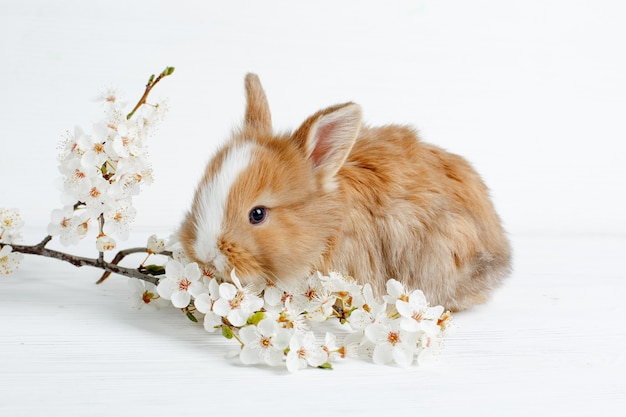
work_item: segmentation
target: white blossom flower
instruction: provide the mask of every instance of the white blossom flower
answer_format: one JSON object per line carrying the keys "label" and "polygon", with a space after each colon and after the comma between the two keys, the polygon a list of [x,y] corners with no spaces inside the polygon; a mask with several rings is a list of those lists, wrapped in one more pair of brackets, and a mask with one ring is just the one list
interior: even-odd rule
{"label": "white blossom flower", "polygon": [[120,91],[113,87],[109,87],[100,93],[96,99],[96,101],[100,101],[104,103],[105,111],[110,111],[114,109],[124,108],[127,104],[127,100],[125,100],[123,95]]}
{"label": "white blossom flower", "polygon": [[100,176],[101,174],[100,170],[95,167],[83,167],[79,159],[71,159],[64,162],[59,166],[59,170],[64,177],[63,186],[63,191],[68,195],[65,199],[67,204],[73,204],[89,191],[91,184],[91,180]]}
{"label": "white blossom flower", "polygon": [[102,169],[105,163],[109,158],[105,150],[104,144],[99,143],[95,143],[90,150],[89,150],[82,156],[81,161],[82,166],[86,169],[92,168],[93,167]]}
{"label": "white blossom flower", "polygon": [[409,296],[408,301],[398,299],[395,304],[397,311],[402,317],[400,321],[400,325],[404,330],[416,332],[423,331],[431,335],[439,333],[440,329],[438,325],[438,320],[443,313],[444,309],[442,306],[438,306],[430,307],[423,292],[419,290],[415,290]]}
{"label": "white blossom flower", "polygon": [[265,302],[259,297],[251,292],[251,286],[243,288],[233,269],[231,273],[231,278],[235,285],[228,283],[222,283],[219,287],[219,292],[220,298],[216,300],[213,306],[213,312],[222,317],[226,317],[233,326],[240,327],[246,323],[249,316],[262,308]]}
{"label": "white blossom flower", "polygon": [[419,366],[424,367],[432,366],[437,360],[443,348],[443,338],[441,335],[433,336],[423,333],[419,341],[419,345],[417,351],[417,362]]}
{"label": "white blossom flower", "polygon": [[311,275],[304,281],[297,282],[293,288],[289,288],[289,292],[293,294],[294,302],[299,304],[306,305],[311,302],[318,300],[325,299],[330,295],[331,291],[327,290],[320,279],[321,274],[317,273]]}
{"label": "white blossom flower", "polygon": [[129,278],[127,282],[130,292],[130,298],[132,307],[139,309],[147,306],[154,307],[158,307],[160,299],[155,285],[149,282],[135,278]]}
{"label": "white blossom flower", "polygon": [[62,163],[72,159],[76,159],[80,161],[80,159],[85,150],[81,149],[79,145],[79,140],[85,133],[79,125],[75,126],[73,134],[68,133],[65,139],[60,146],[61,150],[58,156],[58,161]]}
{"label": "white blossom flower", "polygon": [[212,333],[221,327],[223,323],[222,317],[216,314],[212,311],[208,311],[205,315],[203,323],[203,326],[206,331]]}
{"label": "white blossom flower", "polygon": [[328,295],[327,297],[311,301],[306,310],[306,318],[312,321],[317,322],[322,322],[328,320],[335,312],[333,308],[336,300],[336,297],[332,295]]}
{"label": "white blossom flower", "polygon": [[338,357],[343,358],[346,356],[346,351],[345,346],[339,346],[337,343],[337,336],[330,332],[326,332],[325,337],[324,343],[322,346],[322,348],[326,353],[328,357],[328,361],[335,361]]}
{"label": "white blossom flower", "polygon": [[364,330],[359,330],[347,335],[343,341],[343,344],[341,348],[342,357],[358,357],[372,360],[374,350],[376,345],[365,336]]}
{"label": "white blossom flower", "polygon": [[361,306],[365,302],[362,295],[362,285],[358,284],[353,278],[344,276],[335,272],[330,272],[328,276],[325,276],[318,273],[318,279],[326,290],[337,294],[337,298],[340,299],[346,308],[350,308],[353,306]]}
{"label": "white blossom flower", "polygon": [[19,238],[19,230],[23,225],[24,223],[21,218],[19,211],[15,209],[0,209],[0,243],[11,243]]}
{"label": "white blossom flower", "polygon": [[140,186],[143,184],[151,184],[153,181],[153,170],[146,156],[139,153],[135,154],[132,154],[125,158],[120,158],[117,165],[117,170],[114,179],[121,184],[123,184],[123,190],[126,195],[135,195],[139,193],[141,189]]}
{"label": "white blossom flower", "polygon": [[347,321],[352,328],[356,330],[362,330],[386,313],[386,303],[384,302],[380,303],[375,299],[371,285],[368,283],[362,287],[362,294],[363,304],[352,311],[346,321]]}
{"label": "white blossom flower", "polygon": [[169,110],[169,103],[167,99],[158,100],[154,106],[142,106],[133,119],[137,125],[138,130],[142,132],[146,136],[152,135]]}
{"label": "white blossom flower", "polygon": [[334,313],[333,306],[337,297],[325,287],[320,278],[322,275],[318,273],[310,275],[306,280],[296,283],[293,288],[288,288],[288,293],[292,295],[293,299],[292,303],[296,309],[306,313],[306,318],[313,321],[320,322],[327,320]]}
{"label": "white blossom flower", "polygon": [[288,347],[291,336],[289,331],[281,327],[273,320],[266,318],[260,321],[256,326],[250,325],[243,328],[239,331],[239,337],[244,345],[240,353],[240,359],[243,364],[253,364],[264,363],[273,366],[281,365],[284,354],[284,350]]}
{"label": "white blossom flower", "polygon": [[122,240],[127,240],[130,232],[130,225],[134,220],[136,216],[136,209],[132,206],[130,201],[126,200],[121,200],[104,214],[105,223],[104,223],[103,232],[107,234],[115,234]]}
{"label": "white blossom flower", "polygon": [[296,308],[292,303],[288,297],[284,302],[284,306],[277,314],[276,320],[279,324],[281,326],[288,329],[291,329],[297,332],[304,332],[309,330],[309,326],[306,319],[304,312]]}
{"label": "white blossom flower", "polygon": [[147,243],[147,247],[148,253],[154,254],[158,254],[162,252],[166,249],[166,241],[167,240],[158,238],[156,234],[152,234],[148,239]]}
{"label": "white blossom flower", "polygon": [[219,284],[215,278],[214,278],[209,281],[208,292],[204,292],[200,294],[198,294],[195,298],[194,304],[198,311],[205,314],[211,311],[216,300],[220,298],[219,288]]}
{"label": "white blossom flower", "polygon": [[374,322],[374,318],[372,314],[368,311],[364,309],[357,309],[352,311],[347,321],[352,329],[357,330],[362,330]]}
{"label": "white blossom flower", "polygon": [[82,215],[75,215],[75,211],[72,206],[67,206],[62,209],[56,209],[51,212],[51,221],[48,226],[47,231],[50,236],[60,236],[61,243],[65,246],[76,244],[85,236],[88,230],[88,225],[89,221]]}
{"label": "white blossom flower", "polygon": [[409,298],[405,293],[404,285],[398,281],[394,279],[389,279],[386,284],[387,294],[383,296],[383,298],[387,304],[391,305],[395,305],[396,300],[403,298]]}
{"label": "white blossom flower", "polygon": [[172,244],[170,248],[172,252],[172,258],[177,261],[184,264],[187,264],[191,262],[191,260],[187,255],[182,247],[179,242],[176,242],[173,246]]}
{"label": "white blossom flower", "polygon": [[195,297],[194,304],[197,310],[205,315],[204,320],[204,327],[206,331],[213,332],[222,325],[222,317],[213,312],[213,306],[216,300],[218,300],[220,296],[219,291],[219,285],[216,279],[212,278],[209,282],[208,287],[208,292],[203,292]]}
{"label": "white blossom flower", "polygon": [[132,156],[138,155],[143,152],[143,144],[140,135],[135,126],[127,121],[125,121],[116,125],[110,124],[109,127],[113,132],[113,139],[109,142],[111,146],[111,152],[115,154],[118,158],[128,158]]}
{"label": "white blossom flower", "polygon": [[88,189],[86,192],[78,196],[78,200],[84,203],[86,209],[92,216],[97,217],[101,214],[111,209],[114,205],[114,201],[108,193],[110,186],[109,182],[101,178],[95,178],[90,181]]}
{"label": "white blossom flower", "polygon": [[289,345],[290,350],[287,355],[286,360],[287,369],[291,372],[306,368],[308,366],[317,367],[328,361],[328,355],[321,346],[316,345],[315,336],[313,332],[310,331],[305,333],[297,333],[292,336]]}
{"label": "white blossom flower", "polygon": [[7,275],[11,273],[18,268],[20,262],[23,258],[22,254],[18,252],[12,252],[13,248],[9,245],[5,245],[0,248],[0,275]]}
{"label": "white blossom flower", "polygon": [[183,308],[188,306],[191,300],[191,295],[195,296],[201,294],[205,287],[199,282],[201,273],[197,263],[190,263],[185,266],[176,260],[171,260],[166,265],[166,277],[160,280],[157,289],[160,296],[167,300],[171,300],[172,304],[178,308]]}
{"label": "white blossom flower", "polygon": [[284,291],[277,286],[274,282],[267,280],[263,289],[263,298],[267,306],[272,307],[279,306],[277,305],[281,304]]}
{"label": "white blossom flower", "polygon": [[400,321],[387,319],[371,324],[365,328],[365,337],[375,345],[372,358],[375,364],[386,364],[393,361],[402,367],[406,367],[412,364],[420,335],[420,333],[405,331],[400,326]]}
{"label": "white blossom flower", "polygon": [[116,244],[115,240],[111,237],[107,235],[101,235],[97,237],[96,242],[96,248],[99,252],[103,252],[110,251],[116,248]]}

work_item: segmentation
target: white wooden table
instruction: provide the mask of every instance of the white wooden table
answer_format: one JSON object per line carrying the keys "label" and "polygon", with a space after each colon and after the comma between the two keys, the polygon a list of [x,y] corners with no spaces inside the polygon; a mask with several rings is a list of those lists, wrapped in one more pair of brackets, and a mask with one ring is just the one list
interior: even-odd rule
{"label": "white wooden table", "polygon": [[449,337],[437,364],[431,368],[379,366],[361,360],[342,360],[330,371],[310,369],[294,374],[262,367],[246,367],[225,356],[237,348],[233,342],[206,332],[174,310],[135,310],[130,307],[125,277],[113,276],[102,286],[93,285],[99,271],[91,269],[78,269],[55,260],[27,257],[16,274],[0,279],[0,416],[74,415],[78,416],[167,415],[183,414],[232,415],[394,415],[551,416],[623,416],[626,409],[626,266],[624,237],[586,237],[514,236],[515,272],[490,303],[456,315],[457,331]]}

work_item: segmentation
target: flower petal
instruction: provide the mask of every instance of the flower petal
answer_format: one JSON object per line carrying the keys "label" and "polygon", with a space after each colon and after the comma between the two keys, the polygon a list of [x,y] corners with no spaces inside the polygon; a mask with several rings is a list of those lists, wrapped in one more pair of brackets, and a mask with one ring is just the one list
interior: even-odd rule
{"label": "flower petal", "polygon": [[183,267],[181,263],[177,261],[173,260],[170,260],[166,265],[166,274],[168,277],[177,278],[181,276],[183,272]]}
{"label": "flower petal", "polygon": [[171,299],[173,292],[178,290],[178,284],[176,280],[168,277],[169,278],[164,278],[159,280],[157,287],[157,291],[160,296],[167,300]]}
{"label": "flower petal", "polygon": [[400,328],[408,332],[419,332],[422,328],[421,323],[412,318],[402,317],[400,323]]}
{"label": "flower petal", "polygon": [[268,318],[265,318],[258,323],[257,327],[259,332],[262,336],[269,337],[273,336],[277,333],[278,326],[277,322]]}
{"label": "flower petal", "polygon": [[200,269],[197,263],[193,262],[188,264],[187,264],[184,269],[184,273],[188,280],[193,282],[199,280],[202,274]]}
{"label": "flower petal", "polygon": [[414,308],[418,311],[419,311],[425,308],[428,304],[427,300],[424,294],[421,290],[414,290],[409,296],[409,303],[413,305]]}
{"label": "flower petal", "polygon": [[214,313],[210,311],[205,315],[204,324],[204,326],[205,330],[212,333],[213,332],[220,326],[222,325],[222,318]]}
{"label": "flower petal", "polygon": [[429,307],[425,309],[424,314],[424,318],[429,319],[437,320],[441,317],[444,312],[444,307],[439,305],[440,306]]}
{"label": "flower petal", "polygon": [[263,358],[266,363],[271,366],[277,366],[282,364],[282,360],[284,356],[283,351],[273,348],[266,348],[264,353]]}
{"label": "flower petal", "polygon": [[217,300],[216,300],[214,304],[213,305],[213,312],[220,316],[225,317],[228,315],[231,310],[231,308],[228,300],[224,299],[225,298],[221,298]]}
{"label": "flower petal", "polygon": [[[127,285],[129,289],[132,293],[135,293],[140,294],[144,292],[145,286],[142,280],[135,278],[129,278],[127,282]],[[0,258],[4,257],[2,256],[2,250],[0,250]]]}
{"label": "flower petal", "polygon": [[191,298],[190,294],[186,291],[176,290],[178,291],[174,291],[171,297],[171,301],[174,306],[178,308],[183,308],[188,306],[191,300]]}
{"label": "flower petal", "polygon": [[402,367],[406,367],[410,366],[413,361],[414,354],[414,350],[409,346],[403,343],[401,343],[394,346],[392,350],[392,355],[395,362]]}
{"label": "flower petal", "polygon": [[204,314],[205,314],[211,311],[212,305],[213,303],[209,295],[210,294],[203,293],[198,295],[195,299],[194,304],[197,310]]}
{"label": "flower petal", "polygon": [[398,281],[394,279],[390,279],[389,281],[388,279],[386,286],[387,292],[391,297],[395,298],[399,298],[404,292],[404,288],[402,284]]}
{"label": "flower petal", "polygon": [[320,347],[316,347],[307,350],[307,354],[306,359],[309,365],[313,367],[317,367],[323,364],[328,361],[328,354]]}
{"label": "flower petal", "polygon": [[371,341],[375,343],[380,343],[378,342],[386,341],[390,330],[385,327],[385,326],[378,323],[373,323],[365,328],[365,336]]}
{"label": "flower petal", "polygon": [[237,293],[237,289],[233,284],[227,283],[222,283],[219,287],[219,296],[227,300],[231,300],[235,297]]}
{"label": "flower petal", "polygon": [[242,363],[247,365],[252,364],[256,364],[261,362],[261,358],[259,354],[261,350],[257,348],[253,348],[249,345],[245,345],[242,349],[239,356]]}
{"label": "flower petal", "polygon": [[206,292],[208,290],[207,289],[204,285],[197,281],[192,281],[188,289],[188,291],[192,296],[196,297]]}
{"label": "flower petal", "polygon": [[264,289],[264,298],[265,302],[270,306],[274,306],[278,305],[281,301],[283,293],[284,292],[275,286],[269,286]]}
{"label": "flower petal", "polygon": [[233,267],[230,274],[231,280],[235,285],[238,289],[242,289],[242,285],[241,282],[237,276],[234,268]]}
{"label": "flower petal", "polygon": [[292,335],[291,331],[280,326],[277,330],[276,334],[273,338],[273,345],[277,348],[281,350],[285,349],[289,346]]}
{"label": "flower petal", "polygon": [[242,302],[241,309],[246,312],[247,317],[248,316],[262,309],[264,305],[264,300],[259,297],[250,294],[246,294],[244,301]]}
{"label": "flower petal", "polygon": [[289,372],[295,372],[306,367],[306,361],[302,360],[298,355],[297,351],[292,350],[287,354],[286,361],[286,365]]}
{"label": "flower petal", "polygon": [[217,299],[219,296],[219,284],[215,278],[212,278],[209,283],[209,293],[212,299]]}
{"label": "flower petal", "polygon": [[372,358],[374,363],[380,365],[389,363],[393,358],[392,350],[392,346],[388,343],[381,344],[377,344],[374,349],[373,356]]}
{"label": "flower petal", "polygon": [[247,326],[239,330],[239,337],[245,345],[254,344],[259,342],[260,336],[256,327],[257,326]]}
{"label": "flower petal", "polygon": [[413,305],[408,302],[403,301],[401,300],[397,300],[395,304],[397,310],[400,315],[407,318],[411,318],[414,314],[416,311],[413,306]]}
{"label": "flower petal", "polygon": [[[232,309],[228,312],[227,317],[231,324],[237,327],[240,327],[246,324],[247,320],[250,315],[246,312],[239,308],[237,309]],[[215,306],[214,309],[215,312]]]}

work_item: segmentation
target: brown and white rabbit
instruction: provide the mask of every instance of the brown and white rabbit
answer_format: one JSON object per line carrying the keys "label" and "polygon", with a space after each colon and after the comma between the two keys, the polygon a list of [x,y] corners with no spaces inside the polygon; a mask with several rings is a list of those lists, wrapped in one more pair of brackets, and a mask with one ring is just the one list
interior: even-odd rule
{"label": "brown and white rabbit", "polygon": [[243,125],[210,161],[196,191],[192,205],[177,234],[189,257],[215,271],[219,276],[227,277],[233,268],[244,283],[303,280],[315,271],[344,273],[363,283],[369,282],[381,295],[389,278],[395,278],[410,288],[422,290],[431,302],[456,311],[485,301],[510,271],[511,253],[509,243],[482,179],[463,158],[420,141],[412,128],[394,125],[371,128],[363,125],[360,106],[352,103],[339,104],[322,110],[309,117],[294,133],[273,133],[270,111],[264,91],[257,76],[249,73],[245,79],[247,103]]}

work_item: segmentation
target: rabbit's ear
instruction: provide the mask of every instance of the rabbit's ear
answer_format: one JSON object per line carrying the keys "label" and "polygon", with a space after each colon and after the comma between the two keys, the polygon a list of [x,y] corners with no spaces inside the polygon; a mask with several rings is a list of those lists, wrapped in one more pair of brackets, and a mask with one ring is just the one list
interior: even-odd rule
{"label": "rabbit's ear", "polygon": [[305,155],[312,163],[315,171],[319,174],[324,188],[328,191],[336,188],[335,176],[346,160],[355,142],[361,126],[361,109],[359,105],[352,103],[345,103],[322,110],[307,119],[294,134],[294,139]]}
{"label": "rabbit's ear", "polygon": [[246,106],[244,122],[244,130],[266,134],[272,134],[272,128],[271,115],[267,99],[259,78],[256,74],[248,73],[245,78],[246,102]]}

